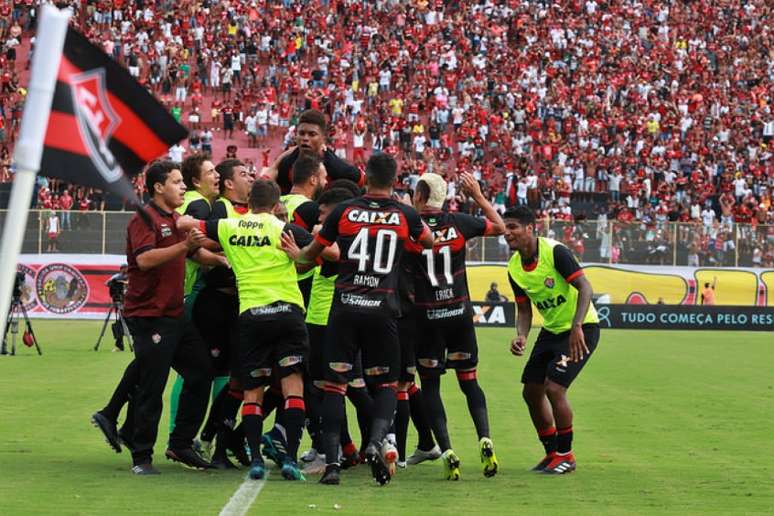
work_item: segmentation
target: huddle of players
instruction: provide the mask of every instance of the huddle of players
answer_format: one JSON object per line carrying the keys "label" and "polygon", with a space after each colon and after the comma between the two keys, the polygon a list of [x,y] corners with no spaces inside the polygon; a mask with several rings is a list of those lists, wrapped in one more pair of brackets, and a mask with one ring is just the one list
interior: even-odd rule
{"label": "huddle of players", "polygon": [[[486,218],[442,211],[447,185],[437,174],[424,174],[418,183],[411,206],[392,193],[398,166],[388,154],[373,155],[368,162],[364,178],[330,160],[315,138],[324,134],[324,120],[313,115],[299,124],[299,149],[283,154],[267,178],[253,181],[239,161],[229,160],[217,165],[195,155],[181,165],[189,189],[177,220],[178,230],[201,232],[209,238],[203,247],[224,253],[229,264],[204,271],[192,262],[186,263],[186,311],[209,347],[215,374],[212,408],[200,436],[209,461],[180,460],[193,467],[232,468],[227,449],[248,468],[250,478],[263,479],[266,471],[261,452],[278,463],[286,480],[304,479],[296,457],[306,421],[313,443],[304,472],[321,472],[323,484],[339,484],[341,470],[365,460],[378,484],[388,484],[397,466],[441,458],[446,479],[460,479],[460,460],[451,447],[439,383],[447,367],[455,370],[477,433],[484,476],[494,476],[499,468],[490,434],[485,395],[477,381],[477,346],[465,270],[465,243],[472,238],[506,233],[506,224],[482,194],[475,178],[463,173],[463,189],[481,208]],[[362,441],[359,452],[347,432],[345,396],[356,405]],[[420,437],[416,452],[406,461],[406,433],[410,416]],[[175,401],[185,389],[185,382],[178,378],[172,401],[171,434],[179,417]],[[263,420],[276,408],[275,425],[263,435]],[[556,452],[547,448],[541,470],[552,463]],[[356,182],[337,178],[330,173],[367,183],[364,196]],[[518,338],[511,347],[515,355],[523,351],[523,343]],[[416,371],[421,376],[422,392],[414,383]],[[287,222],[275,216],[286,209]],[[235,426],[240,405],[242,424]],[[287,194],[282,197],[279,183],[283,183]],[[246,437],[250,455],[243,449]]]}

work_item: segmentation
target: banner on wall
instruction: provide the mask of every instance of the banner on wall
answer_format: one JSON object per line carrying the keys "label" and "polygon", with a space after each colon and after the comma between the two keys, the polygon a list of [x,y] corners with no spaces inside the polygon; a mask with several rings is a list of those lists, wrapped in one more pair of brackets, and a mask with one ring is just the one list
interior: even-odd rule
{"label": "banner on wall", "polygon": [[774,309],[763,307],[690,306],[680,305],[638,305],[634,304],[624,305],[597,305],[601,328],[634,329],[695,330],[723,330],[774,331]]}
{"label": "banner on wall", "polygon": [[112,303],[106,282],[118,272],[125,259],[124,255],[75,255],[51,254],[49,255],[21,255],[16,269],[24,274],[21,300],[31,318],[54,318],[99,319],[105,317]]}

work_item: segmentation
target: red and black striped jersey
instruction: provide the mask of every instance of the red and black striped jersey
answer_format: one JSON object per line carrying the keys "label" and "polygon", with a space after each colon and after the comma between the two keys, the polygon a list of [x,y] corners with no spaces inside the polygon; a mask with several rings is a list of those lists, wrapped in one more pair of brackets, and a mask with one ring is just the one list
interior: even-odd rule
{"label": "red and black striped jersey", "polygon": [[421,216],[434,234],[434,245],[432,249],[413,249],[418,253],[415,257],[417,263],[415,281],[415,300],[419,316],[431,321],[441,321],[453,318],[468,317],[472,315],[466,272],[466,242],[472,238],[484,236],[488,231],[491,224],[488,220],[460,213],[448,213],[436,210],[422,212]]}
{"label": "red and black striped jersey", "polygon": [[404,246],[409,239],[420,240],[428,230],[417,212],[412,208],[388,197],[367,195],[338,204],[329,215],[316,238],[321,244],[328,246],[336,242],[340,250],[339,273],[337,278],[333,309],[354,312],[381,313],[392,317],[401,315],[398,294],[399,265],[404,253]]}

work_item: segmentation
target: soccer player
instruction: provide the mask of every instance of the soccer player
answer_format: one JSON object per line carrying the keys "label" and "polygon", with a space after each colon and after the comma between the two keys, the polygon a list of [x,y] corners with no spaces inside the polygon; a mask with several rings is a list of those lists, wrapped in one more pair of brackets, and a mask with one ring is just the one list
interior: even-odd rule
{"label": "soccer player", "polygon": [[[200,220],[206,220],[210,216],[212,204],[219,196],[219,176],[214,165],[205,154],[193,154],[184,159],[180,168],[186,188],[183,204],[175,209],[180,215],[188,215]],[[204,285],[200,280],[201,273],[199,264],[188,258],[185,263],[184,295],[186,316],[192,317],[193,307],[199,292]],[[170,395],[170,432],[174,430],[180,395],[184,387],[182,378],[177,376]],[[225,382],[219,381],[213,391],[213,400]]]}
{"label": "soccer player", "polygon": [[465,267],[466,242],[477,237],[501,235],[504,231],[504,224],[500,216],[481,192],[479,184],[471,174],[462,173],[462,190],[484,211],[485,219],[459,213],[449,213],[441,210],[448,191],[446,183],[438,174],[426,173],[419,178],[414,196],[414,204],[424,221],[433,232],[435,243],[432,250],[424,250],[417,258],[418,265],[415,286],[415,298],[418,311],[417,366],[421,379],[425,404],[433,431],[441,449],[445,478],[458,481],[460,461],[452,449],[447,427],[446,417],[440,393],[440,378],[448,368],[456,370],[459,387],[466,397],[468,408],[478,436],[480,456],[485,477],[491,477],[497,474],[498,465],[489,431],[489,423],[485,395],[477,380],[478,351]]}
{"label": "soccer player", "polygon": [[510,248],[515,251],[508,264],[508,273],[518,309],[517,335],[511,344],[511,352],[518,357],[524,354],[532,320],[532,302],[544,319],[543,327],[535,343],[522,375],[523,395],[529,409],[530,416],[547,455],[532,470],[550,474],[563,474],[576,470],[576,462],[572,450],[573,428],[573,413],[567,397],[567,390],[585,365],[597,346],[600,333],[597,314],[592,302],[593,291],[580,266],[568,248],[554,240],[535,236],[535,215],[529,208],[522,206],[505,212],[505,238]]}
{"label": "soccer player", "polygon": [[[319,215],[319,207],[315,201],[325,186],[327,176],[325,168],[318,156],[310,152],[301,152],[292,166],[292,187],[289,194],[281,196],[280,200],[287,210],[288,221],[293,223],[309,231],[318,223]],[[309,302],[310,291],[315,268],[310,269],[298,275],[300,289],[304,298],[305,307]]]}
{"label": "soccer player", "polygon": [[[252,184],[249,202],[251,212],[237,219],[229,218],[203,223],[207,236],[220,242],[236,276],[239,299],[239,380],[244,390],[242,419],[252,459],[249,476],[254,479],[264,478],[266,469],[260,451],[263,418],[262,407],[265,386],[270,384],[273,371],[279,376],[285,401],[283,424],[286,431],[287,455],[282,467],[282,476],[289,480],[304,479],[295,461],[305,418],[302,371],[305,357],[308,353],[308,337],[304,319],[303,300],[297,284],[295,264],[280,248],[280,238],[283,231],[292,231],[295,239],[305,243],[311,241],[311,235],[299,227],[282,222],[271,213],[280,198],[279,188],[273,181],[257,180]],[[185,219],[183,227],[192,221]]]}
{"label": "soccer player", "polygon": [[[231,433],[242,398],[241,389],[233,382],[229,382],[229,374],[236,366],[237,322],[239,311],[236,280],[233,271],[227,267],[215,267],[203,274],[203,286],[196,297],[192,311],[192,317],[208,347],[215,371],[212,392],[213,400],[209,416],[200,434],[201,451],[206,458],[212,455],[212,465],[219,469],[230,469],[234,467],[225,454],[228,445],[242,464],[247,462],[243,441]],[[243,162],[236,159],[227,159],[215,166],[219,179],[219,196],[213,204],[209,220],[240,217],[249,211],[247,202],[253,179]],[[215,452],[211,454],[213,441],[217,433]]]}
{"label": "soccer player", "polygon": [[362,351],[362,364],[366,382],[370,385],[374,403],[369,440],[365,455],[377,483],[384,485],[390,481],[389,469],[380,452],[380,447],[392,421],[396,406],[396,388],[399,375],[400,357],[396,318],[400,314],[397,293],[398,265],[403,254],[405,242],[411,237],[426,248],[432,247],[432,235],[414,209],[393,199],[392,188],[397,176],[397,164],[391,156],[380,154],[371,156],[366,166],[367,190],[364,196],[340,204],[330,213],[315,240],[300,252],[299,263],[312,263],[327,246],[338,243],[341,256],[328,328],[329,338],[326,373],[327,380],[323,404],[323,446],[327,464],[321,483],[337,485],[340,481],[340,466],[338,456],[341,423],[344,417],[344,397],[358,351]]}
{"label": "soccer player", "polygon": [[162,409],[162,397],[171,365],[186,381],[180,397],[180,410],[175,428],[170,434],[166,457],[199,469],[211,467],[192,450],[192,441],[206,413],[207,395],[212,376],[204,344],[194,326],[188,323],[183,313],[183,294],[184,262],[187,256],[212,266],[228,264],[225,259],[202,248],[203,235],[195,230],[184,233],[175,226],[179,215],[173,210],[183,204],[186,189],[178,164],[160,160],[150,165],[146,172],[146,189],[152,196],[152,201],[130,220],[127,231],[127,256],[129,287],[126,295],[125,312],[134,343],[135,361],[126,369],[134,371],[137,380],[127,380],[127,385],[135,385],[129,405],[133,466],[132,471],[139,475],[158,474],[152,463],[152,455]]}
{"label": "soccer player", "polygon": [[264,171],[264,176],[276,180],[283,193],[288,193],[292,186],[292,166],[302,151],[308,151],[318,156],[324,164],[330,182],[337,179],[348,179],[362,186],[366,177],[360,170],[338,156],[325,144],[328,127],[324,113],[311,109],[301,113],[296,130],[296,147],[292,147],[281,154],[269,168]]}

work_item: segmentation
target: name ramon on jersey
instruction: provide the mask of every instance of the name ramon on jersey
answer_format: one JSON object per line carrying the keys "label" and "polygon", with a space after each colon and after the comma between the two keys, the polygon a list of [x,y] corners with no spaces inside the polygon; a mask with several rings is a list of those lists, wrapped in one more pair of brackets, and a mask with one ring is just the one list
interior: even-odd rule
{"label": "name ramon on jersey", "polygon": [[399,213],[394,212],[369,211],[354,209],[347,213],[347,218],[350,222],[371,224],[394,225],[399,226],[401,223]]}

